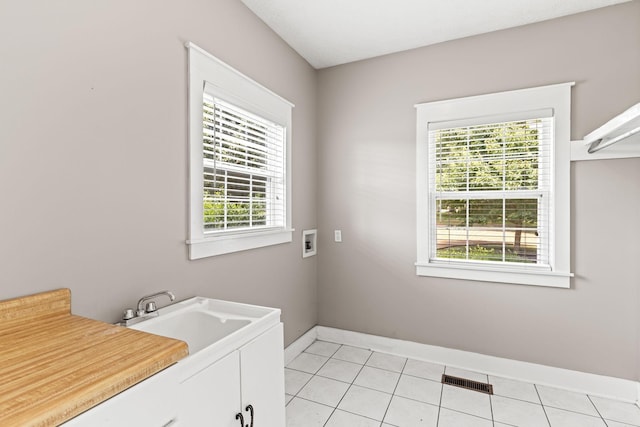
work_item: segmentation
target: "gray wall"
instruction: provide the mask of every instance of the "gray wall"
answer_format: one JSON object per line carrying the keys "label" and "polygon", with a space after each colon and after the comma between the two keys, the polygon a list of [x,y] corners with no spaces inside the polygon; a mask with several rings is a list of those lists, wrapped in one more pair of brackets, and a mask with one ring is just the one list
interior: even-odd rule
{"label": "gray wall", "polygon": [[[316,158],[315,145],[316,72],[238,0],[131,1],[27,0],[0,2],[0,284],[0,300],[59,287],[71,287],[73,313],[115,322],[122,308],[133,305],[141,295],[169,288],[182,300],[195,294],[283,308],[287,344],[317,323],[316,258],[301,259],[301,230],[316,227]],[[293,223],[296,230],[294,243],[195,261],[187,261],[187,51],[182,44],[191,41],[293,102]]]}
{"label": "gray wall", "polygon": [[[324,325],[628,379],[639,379],[640,277],[640,226],[637,220],[640,216],[640,159],[580,162],[572,165],[572,268],[576,275],[570,290],[420,277],[415,276],[416,245],[415,180],[415,103],[570,81],[575,81],[572,106],[572,139],[579,139],[617,113],[640,101],[640,0],[629,3],[533,25],[478,36],[322,70],[318,81],[319,220],[319,324]],[[342,229],[344,243],[333,243],[333,229]]]}
{"label": "gray wall", "polygon": [[[626,378],[638,378],[640,311],[640,249],[630,238],[623,242],[617,235],[640,237],[639,214],[640,159],[588,162],[573,164],[573,268],[577,275],[571,291],[415,277],[415,103],[427,101],[574,80],[573,137],[578,138],[640,99],[640,1],[535,25],[474,37],[316,72],[237,0],[140,1],[27,0],[0,3],[0,240],[1,300],[59,287],[72,288],[74,313],[112,322],[143,294],[166,288],[185,298],[196,294],[283,308],[287,344],[316,323],[332,326]],[[185,40],[194,42],[294,103],[294,243],[195,261],[187,261],[187,174],[186,59]],[[319,256],[301,259],[300,231],[319,225]],[[345,243],[332,243],[332,229],[343,229]]]}

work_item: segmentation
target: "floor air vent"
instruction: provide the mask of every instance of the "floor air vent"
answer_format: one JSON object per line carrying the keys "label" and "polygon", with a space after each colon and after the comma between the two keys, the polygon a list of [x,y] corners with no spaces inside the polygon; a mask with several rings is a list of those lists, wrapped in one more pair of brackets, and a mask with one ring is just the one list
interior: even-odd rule
{"label": "floor air vent", "polygon": [[442,383],[445,384],[463,388],[470,390],[476,391],[492,395],[493,393],[493,387],[491,384],[479,382],[463,378],[456,377],[444,374],[442,376]]}

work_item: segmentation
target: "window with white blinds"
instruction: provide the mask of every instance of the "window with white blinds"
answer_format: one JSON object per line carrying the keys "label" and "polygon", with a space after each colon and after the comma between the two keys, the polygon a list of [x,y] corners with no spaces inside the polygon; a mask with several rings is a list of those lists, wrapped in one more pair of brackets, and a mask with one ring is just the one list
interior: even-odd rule
{"label": "window with white blinds", "polygon": [[557,287],[570,287],[570,103],[572,82],[541,87],[417,104],[417,251],[416,274],[422,276]]}
{"label": "window with white blinds", "polygon": [[284,228],[286,215],[285,190],[285,128],[281,125],[274,123],[215,97],[205,92],[203,96],[203,225],[206,233],[273,228]]}
{"label": "window with white blinds", "polygon": [[192,43],[187,43],[189,58],[189,233],[187,242],[190,260],[292,242],[291,190],[291,164],[292,104],[268,89]]}
{"label": "window with white blinds", "polygon": [[534,265],[549,269],[549,233],[551,149],[553,144],[553,118],[537,112],[529,119],[451,127],[438,123],[429,127],[429,184],[431,243],[430,259],[441,262],[464,263],[493,263],[497,265],[521,264]]}

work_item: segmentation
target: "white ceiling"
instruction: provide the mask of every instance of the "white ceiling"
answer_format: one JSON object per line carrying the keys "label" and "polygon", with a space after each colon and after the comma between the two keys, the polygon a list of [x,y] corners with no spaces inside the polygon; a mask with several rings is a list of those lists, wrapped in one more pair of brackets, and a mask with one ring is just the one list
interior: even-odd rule
{"label": "white ceiling", "polygon": [[624,2],[631,0],[241,0],[246,5],[314,67],[318,69],[446,41],[545,20]]}

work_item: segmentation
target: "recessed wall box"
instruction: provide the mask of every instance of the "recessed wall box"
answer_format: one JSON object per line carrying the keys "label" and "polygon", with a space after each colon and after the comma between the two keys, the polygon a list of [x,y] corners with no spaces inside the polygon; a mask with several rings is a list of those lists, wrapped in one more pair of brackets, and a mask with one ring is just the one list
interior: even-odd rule
{"label": "recessed wall box", "polygon": [[316,228],[311,230],[303,230],[302,241],[302,257],[305,258],[311,256],[316,255],[317,233]]}

